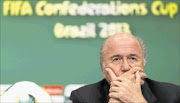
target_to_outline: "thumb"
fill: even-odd
[[[104,69],[106,70],[108,75],[110,76],[111,80],[115,80],[116,78],[116,74],[115,76],[114,72],[109,68]]]
[[[140,84],[141,81],[141,77],[139,73],[139,71],[137,71],[136,74],[136,84],[140,86],[141,82]]]

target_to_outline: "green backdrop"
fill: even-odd
[[[33,11],[32,15],[27,15],[23,16],[19,15],[15,16],[10,14],[9,10],[8,15],[4,15],[3,9],[4,11],[3,3],[8,0],[1,0],[0,5],[0,30],[1,52],[0,77],[1,81],[0,84],[12,84],[19,81],[32,81],[40,85],[49,84],[61,84],[65,86],[69,84],[87,84],[97,82],[103,78],[99,63],[99,49],[101,44],[105,38],[100,38],[98,34],[102,31],[97,25],[102,22],[109,23],[127,22],[130,26],[130,29],[133,34],[140,37],[144,39],[147,46],[148,58],[147,63],[145,67],[145,71],[149,78],[160,81],[169,82],[175,84],[180,85],[180,59],[179,61],[180,45],[179,37],[180,33],[180,11],[179,9],[172,19],[169,15],[156,15],[152,13],[151,8],[152,3],[158,0],[121,0],[122,3],[146,3],[146,7],[148,11],[147,15],[142,16],[136,15],[116,15],[118,16],[108,15],[105,16],[101,15],[97,15],[91,16],[87,15],[83,16],[79,15],[73,16],[69,15],[61,16],[63,15],[45,16],[38,16],[35,11],[35,6],[41,0],[30,0],[28,1],[31,6]],[[60,22],[65,25],[78,25],[76,26],[84,25],[89,22],[96,24],[96,38],[56,38],[54,34],[54,28],[55,24]],[[163,4],[165,6],[170,3],[175,3],[179,8],[180,3],[179,0],[160,0]],[[95,4],[100,3],[108,3],[111,1],[99,0],[89,0],[86,2]],[[58,0],[47,0],[47,2],[52,3],[61,3],[64,1]],[[76,3],[80,5],[83,3],[79,0],[72,0],[71,3]],[[157,10],[160,10],[160,7],[157,7]]]

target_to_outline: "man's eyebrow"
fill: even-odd
[[[137,54],[130,54],[130,56],[134,56],[139,57]]]
[[[121,57],[121,55],[117,54],[118,55],[114,55],[110,57],[111,59],[115,57]]]

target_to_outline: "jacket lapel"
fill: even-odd
[[[109,98],[108,93],[109,95],[109,89],[110,87],[108,83],[104,78],[103,81],[99,89],[99,93],[98,102],[96,103],[108,103],[109,102]]]
[[[146,80],[145,80],[143,85],[141,87],[144,98],[146,99],[148,103],[154,103],[157,99],[152,92],[147,83]]]

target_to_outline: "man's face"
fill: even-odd
[[[139,67],[143,69],[144,71],[144,63],[142,49],[137,39],[131,35],[128,35],[123,37],[121,36],[116,36],[109,38],[106,42],[104,49],[104,64],[105,68],[103,68],[103,71],[104,75],[108,81],[109,78],[106,77],[106,73],[104,73],[104,69],[106,68],[110,68],[115,74],[117,76],[119,76],[126,72],[135,67]]]

